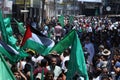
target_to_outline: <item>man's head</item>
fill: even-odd
[[[110,80],[109,76],[107,75],[103,75],[101,78],[101,80]]]
[[[48,71],[45,77],[45,80],[54,80],[54,72],[50,71]]]
[[[42,59],[41,62],[41,67],[46,67],[48,65],[48,61],[46,59]]]
[[[99,48],[99,50],[101,53],[104,49],[104,45],[100,45]]]
[[[86,37],[85,40],[86,43],[89,43],[90,42],[90,38],[88,37]]]
[[[57,64],[57,61],[55,57],[54,57],[52,58],[51,59],[51,65],[54,66]]]

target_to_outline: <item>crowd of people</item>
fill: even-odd
[[[116,22],[106,16],[104,17],[75,17],[73,22],[71,24],[70,22],[67,16],[64,21],[65,25],[63,26],[59,23],[57,18],[53,18],[49,21],[46,23],[44,23],[42,27],[36,26],[34,20],[32,23],[31,21],[31,26],[35,27],[36,29],[40,29],[41,32],[45,35],[49,37],[54,40],[56,44],[68,33],[73,29],[76,29],[77,32],[83,49],[86,62],[87,69],[89,78],[89,80],[120,80],[120,41],[119,43],[120,37],[120,22],[118,21]],[[48,55],[44,56],[34,51],[35,50],[28,49],[27,52],[30,56],[25,58],[16,63],[11,65],[9,62],[9,65],[10,67],[17,80],[29,80],[32,78],[35,80],[42,80],[41,78],[45,77],[44,78],[44,80],[66,80],[67,66],[68,63],[70,58],[70,48],[68,48],[60,55],[55,51]],[[74,75],[76,76],[73,76],[72,80],[81,80],[83,79],[79,77],[81,76]],[[34,26],[33,24],[34,21]]]

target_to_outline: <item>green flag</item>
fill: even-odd
[[[21,49],[17,50],[15,50],[12,46],[8,45],[7,44],[0,40],[0,53],[1,53],[5,56],[11,61],[9,62],[16,62],[24,58],[25,57],[29,56],[25,51]]]
[[[0,47],[0,53],[1,53],[5,56],[10,60],[10,62],[14,63],[17,62],[22,59],[28,56],[30,55],[28,54],[23,50],[21,50],[20,49],[19,54],[14,55],[10,53],[7,52],[4,48]]]
[[[44,80],[44,69],[42,69],[41,80]]]
[[[18,22],[15,18],[14,20],[18,26],[18,29],[21,34],[24,35],[25,31],[25,30],[24,26],[22,22]]]
[[[60,54],[61,53],[70,46],[71,46],[70,60],[68,64],[68,65],[67,80],[71,80],[74,76],[72,76],[76,73],[77,73],[86,80],[89,80],[88,77],[86,65],[83,52],[82,47],[80,43],[80,41],[78,37],[77,32],[74,30],[73,30],[67,34],[59,43],[55,45],[51,51],[51,52],[54,51],[55,51]]]
[[[7,35],[8,35],[5,27],[2,15],[2,11],[0,9],[0,29],[2,37],[2,40],[7,43],[8,40]]]
[[[6,42],[17,50],[19,48],[16,46],[17,40],[13,35],[13,30],[12,30],[10,18],[5,18],[4,21],[5,26],[6,30],[6,31],[8,35],[7,34],[8,42]]]
[[[75,34],[74,37],[74,41],[72,43],[71,51],[70,56],[70,60],[68,64],[68,65],[67,80],[69,80],[73,79],[75,74],[77,73],[79,76],[84,78],[84,80],[89,80],[88,77],[86,63],[84,57],[84,55],[81,44],[80,45],[80,41],[76,32],[73,34]]]
[[[0,52],[0,80],[16,80],[12,72],[6,63],[4,59],[1,54]]]
[[[62,27],[64,27],[64,16],[62,15],[58,17],[58,20]]]
[[[33,67],[31,65],[30,74],[30,80],[34,80],[33,77]]]
[[[23,50],[24,49],[20,49],[18,50],[19,54],[15,55],[17,56],[17,60],[16,58],[17,61],[29,56],[30,55]]]
[[[5,27],[6,31],[8,35],[12,35],[13,34],[13,30],[12,30],[10,18],[4,18],[3,20]]]
[[[72,24],[73,24],[74,18],[75,17],[71,16],[69,18],[69,23]]]
[[[63,39],[59,41],[59,43],[52,48],[51,53],[53,51],[57,51],[57,53],[61,54],[62,52],[70,46],[74,39],[73,36],[74,38],[74,34],[75,30],[73,30],[69,32]]]

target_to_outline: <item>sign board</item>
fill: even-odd
[[[9,7],[4,7],[3,9],[3,13],[6,14],[10,14],[11,12]]]
[[[21,10],[21,13],[25,13],[29,12],[29,10]]]
[[[5,6],[5,7],[9,7],[11,11],[12,9],[13,1],[7,1],[6,5]]]
[[[13,1],[11,1],[5,0],[4,5],[2,8],[3,8],[3,13],[6,14],[12,14],[12,9]]]
[[[111,11],[111,7],[109,6],[107,6],[106,9],[107,11]]]
[[[96,2],[101,3],[103,1],[101,0],[79,0],[77,1],[86,2]]]

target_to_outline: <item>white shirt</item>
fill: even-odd
[[[32,61],[36,62],[34,63],[40,62],[41,64],[41,60],[45,58],[41,56],[36,57],[38,58],[32,57]]]
[[[55,66],[54,73],[54,79],[56,80],[58,76],[62,73],[62,69],[58,66]],[[51,70],[49,65],[48,67],[47,65],[47,69],[50,70]]]
[[[22,61],[21,63],[22,67],[23,70],[25,67],[26,61]],[[18,62],[17,65],[18,69],[20,66],[20,62]]]
[[[91,63],[94,56],[94,51],[95,53],[94,49],[94,45],[90,42],[85,44],[85,48],[86,48],[88,53],[90,54],[88,58],[88,62],[89,60],[90,62]]]
[[[92,27],[88,27],[87,31],[90,32],[92,32],[92,30],[93,32]]]
[[[66,56],[61,63],[62,65],[62,69],[65,70],[66,70],[65,61],[68,61],[70,57],[71,56]]]

